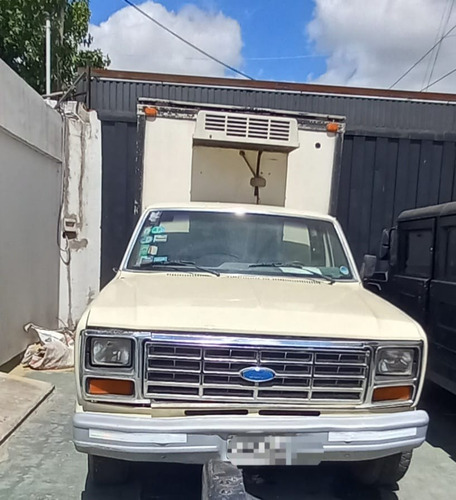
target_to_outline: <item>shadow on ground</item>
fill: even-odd
[[[185,500],[201,500],[201,481],[202,467],[191,465],[167,464],[141,464],[134,464],[131,481],[124,485],[105,487],[96,487],[87,479],[85,489],[80,500]]]
[[[346,467],[336,464],[329,465],[325,464],[317,467],[275,467],[255,469],[248,468],[244,470],[246,488],[250,494],[261,500],[397,500],[398,498],[394,491],[365,487],[348,477]],[[128,484],[115,487],[97,488],[88,481],[80,500],[201,500],[201,467],[195,466],[160,464],[153,466],[145,464],[140,464],[134,467],[132,480]]]
[[[247,469],[244,472],[246,488],[253,495],[262,500],[302,500],[306,499],[319,500],[397,500],[397,494],[390,490],[367,487],[360,484],[351,478],[346,467],[342,464],[323,464],[316,467],[275,467],[259,469],[255,471]]]
[[[430,421],[427,436],[427,442],[433,446],[442,449],[456,462],[456,396],[442,388],[430,382],[427,382],[424,389],[420,405],[424,409],[429,413]]]

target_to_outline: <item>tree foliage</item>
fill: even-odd
[[[111,61],[99,49],[91,50],[90,46],[92,41],[88,31],[90,15],[89,0],[0,0],[0,57],[25,80],[40,93],[45,93],[45,27],[46,17],[49,16],[51,23],[51,51],[52,91],[60,90],[69,86],[74,79],[78,68],[89,65],[104,68],[108,66]]]

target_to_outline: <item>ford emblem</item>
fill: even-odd
[[[244,380],[251,382],[255,382],[259,383],[266,382],[270,381],[274,379],[276,375],[274,371],[270,369],[265,367],[254,366],[250,367],[241,370],[240,375]]]

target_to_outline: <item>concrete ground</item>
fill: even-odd
[[[4,441],[22,422],[48,395],[53,389],[53,385],[49,383],[21,376],[16,376],[0,372],[0,444]]]
[[[27,376],[55,384],[55,390],[21,426],[17,431],[0,446],[0,500],[191,500],[200,498],[200,466],[140,465],[135,467],[132,481],[121,487],[97,489],[86,480],[87,469],[85,457],[74,450],[71,440],[71,419],[74,403],[73,374],[68,372],[31,372]],[[415,452],[410,470],[396,491],[380,490],[362,487],[349,478],[343,466],[335,464],[291,470],[286,468],[274,468],[266,470],[246,471],[246,483],[248,491],[262,500],[418,500],[422,499],[445,500],[456,497],[456,397],[434,386],[428,386],[422,406],[431,414],[431,423],[426,444]]]

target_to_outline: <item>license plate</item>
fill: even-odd
[[[322,445],[309,436],[302,435],[298,436],[262,436],[248,435],[234,437],[229,440],[227,454],[229,460],[236,465],[252,465],[256,466],[265,465],[289,465],[308,464],[311,456],[322,452]]]

